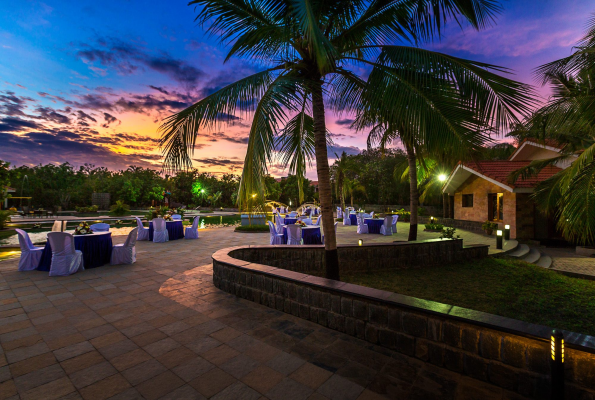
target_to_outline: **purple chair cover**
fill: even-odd
[[[307,229],[302,228],[302,234],[303,244],[322,244],[321,230],[319,226],[318,229],[310,228],[305,228]],[[287,243],[287,227],[283,227],[283,237],[284,243]]]
[[[75,250],[80,250],[83,254],[84,265],[85,269],[98,267],[110,263],[113,244],[110,231],[105,233],[90,235],[74,235]],[[36,270],[45,271],[49,271],[52,257],[52,251],[49,239],[45,245],[39,265]]]
[[[183,221],[171,221],[173,222],[166,221],[166,227],[169,236],[169,240],[176,240],[184,238],[184,232]],[[153,239],[153,224],[151,221],[149,224],[149,240],[152,241]]]

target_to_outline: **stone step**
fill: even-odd
[[[503,250],[502,248],[503,253],[508,253],[514,251],[518,246],[518,241],[514,240],[510,239],[512,240],[505,241],[503,245]]]
[[[543,268],[550,268],[552,265],[552,260],[550,256],[543,254],[542,254],[539,260],[535,264]]]
[[[536,264],[539,260],[541,258],[541,254],[538,250],[534,248],[530,248],[530,250],[528,254],[522,260],[528,263]]]
[[[528,245],[524,244],[520,244],[515,250],[509,253],[509,255],[514,257],[518,257],[518,258],[526,256],[530,251],[530,249]]]

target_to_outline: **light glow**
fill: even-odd
[[[439,174],[438,178],[440,182],[444,182],[447,178],[448,177],[444,174]]]

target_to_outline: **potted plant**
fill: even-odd
[[[486,221],[482,224],[482,228],[486,233],[488,235],[492,235],[493,231],[498,228],[498,224],[494,222],[490,221]]]

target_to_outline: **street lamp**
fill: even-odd
[[[447,178],[448,177],[444,174],[439,174],[438,179],[440,182],[444,182]]]

